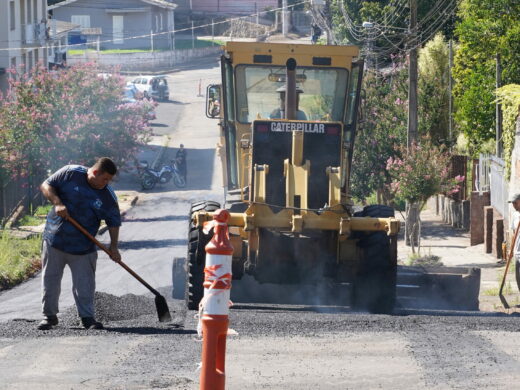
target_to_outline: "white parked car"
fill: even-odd
[[[140,76],[129,82],[129,84],[133,84],[137,89],[138,91],[142,93],[145,98],[152,98],[158,100],[169,100],[169,89],[167,81],[166,76],[162,75],[155,76]]]
[[[130,84],[125,87],[123,98],[122,101],[123,103],[132,104],[137,102],[136,98],[139,93],[137,89],[133,84]],[[147,102],[145,104],[149,105],[149,110],[146,115],[147,119],[150,120],[155,120],[156,118],[156,114],[152,104]]]

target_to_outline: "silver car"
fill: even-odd
[[[169,89],[167,81],[166,76],[162,75],[158,75],[154,76],[141,76],[137,77],[127,84],[133,84],[140,93],[146,98],[152,98],[156,100],[160,100],[165,101],[169,100]]]

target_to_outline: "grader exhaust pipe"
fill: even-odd
[[[296,120],[296,68],[297,64],[295,58],[289,58],[286,63],[286,90],[285,92],[286,96],[285,103],[285,107],[286,119],[291,120]]]

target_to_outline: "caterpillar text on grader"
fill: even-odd
[[[226,191],[226,208],[232,213],[229,222],[233,253],[233,278],[240,279],[245,272],[261,283],[315,283],[325,278],[339,284],[349,283],[352,287],[352,305],[357,308],[379,313],[393,312],[396,296],[397,245],[395,240],[400,227],[392,209],[384,206],[369,206],[355,213],[349,193],[349,184],[363,66],[357,59],[359,52],[356,46],[325,46],[278,43],[227,42],[221,60],[222,84],[208,86],[207,116],[220,118],[222,160]],[[212,212],[221,206],[212,200],[192,204],[190,220],[186,297],[189,309],[197,309],[203,294],[203,280],[205,257],[204,247],[212,236],[202,231],[204,222],[212,220]]]

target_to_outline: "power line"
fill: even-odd
[[[453,15],[457,8],[457,4],[456,0],[438,0],[435,4],[418,24],[414,32],[410,31],[407,33],[388,33],[389,30],[396,27],[388,26],[374,26],[378,33],[369,35],[362,36],[358,35],[359,40],[368,43],[384,39],[387,43],[375,48],[371,48],[367,49],[363,47],[365,53],[367,50],[372,60],[387,59],[388,55],[395,53],[406,53],[419,47],[432,38],[446,23]],[[348,15],[344,15],[347,23],[352,22]],[[414,36],[410,41],[410,34],[415,32]],[[341,7],[343,12],[345,7]]]
[[[169,34],[190,31],[222,24],[253,17],[270,12],[293,8],[300,5],[310,3],[312,0],[305,0],[285,7],[281,7],[265,11],[261,11],[251,14],[243,16],[226,19],[225,20],[201,25],[174,30],[170,30],[152,33],[143,34],[127,37],[119,38],[126,40],[147,38]],[[19,51],[24,50],[45,49],[49,46],[24,46],[26,47],[4,48],[0,48],[0,52],[5,51]],[[75,47],[82,47],[85,43],[79,43],[77,44],[65,44],[61,46],[66,48]],[[112,43],[113,38],[99,41],[100,44],[105,43]]]

